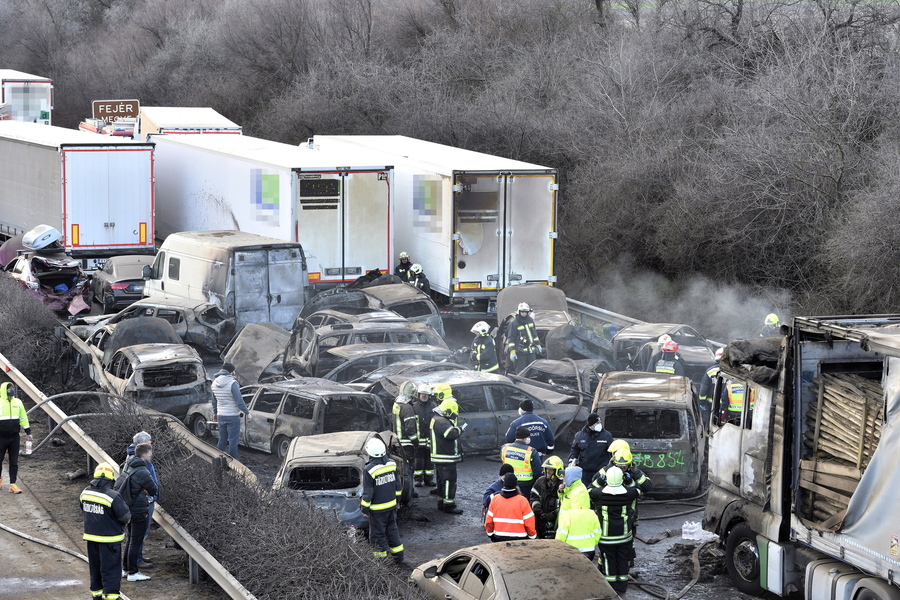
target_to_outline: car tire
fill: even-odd
[[[273,442],[273,449],[275,454],[277,454],[278,458],[283,461],[287,455],[288,450],[293,439],[283,435],[278,435]]]
[[[405,462],[404,469],[404,480],[400,500],[401,504],[408,506],[411,504],[415,490],[414,487],[414,474],[413,470],[409,464]]]
[[[726,543],[726,566],[728,573],[734,584],[741,592],[755,596],[761,595],[764,591],[759,581],[760,569],[760,564],[756,533],[747,524],[742,522],[733,528],[729,534]]]
[[[103,314],[109,314],[114,312],[115,307],[115,303],[113,299],[104,294],[103,296],[102,305]]]
[[[198,415],[191,420],[191,431],[196,437],[202,440],[207,439],[211,437],[209,426],[206,419],[202,415]]]

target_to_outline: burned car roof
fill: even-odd
[[[440,356],[449,356],[451,353],[448,349],[437,346],[420,344],[405,344],[379,343],[377,344],[355,344],[328,349],[328,353],[351,360],[359,357],[380,354],[425,353]]]
[[[129,346],[159,344],[168,344],[181,345],[181,340],[170,323],[162,319],[154,317],[141,317],[108,326],[113,329],[104,351],[103,362],[107,363],[109,359],[116,351]]]
[[[343,432],[329,433],[295,438],[286,457],[285,462],[299,459],[326,456],[334,456],[342,454],[351,454],[355,455],[363,452],[364,445],[368,438],[373,435],[373,432],[363,431],[347,431]],[[386,437],[386,432],[381,434],[382,439]]]
[[[121,352],[129,357],[135,364],[146,365],[151,365],[157,363],[163,363],[175,360],[194,360],[199,363],[203,363],[195,350],[189,346],[179,343],[175,344],[163,343],[151,343],[128,346],[121,349]]]
[[[658,337],[670,332],[674,329],[682,326],[681,324],[663,323],[638,323],[623,328],[617,332],[615,337],[620,339],[631,338]]]
[[[608,373],[604,375],[599,387],[599,403],[618,402],[647,402],[664,403],[682,406],[691,402],[692,392],[690,379],[686,377],[665,374],[630,371]]]

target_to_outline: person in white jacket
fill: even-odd
[[[218,449],[227,453],[234,458],[238,459],[238,444],[240,436],[240,417],[246,415],[247,421],[251,418],[247,407],[242,398],[239,385],[234,377],[235,367],[232,363],[226,362],[220,371],[215,374],[212,384],[213,399],[212,397],[213,419],[218,421],[219,428]]]

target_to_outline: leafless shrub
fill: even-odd
[[[43,381],[61,355],[62,346],[54,334],[54,328],[60,324],[54,313],[39,300],[11,279],[0,277],[0,331],[4,332],[3,354],[27,376],[35,381]]]

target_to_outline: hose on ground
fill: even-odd
[[[684,511],[675,513],[671,513],[662,515],[646,516],[641,515],[639,520],[658,520],[667,518],[687,515],[691,514],[705,510],[705,507],[698,507],[691,510]]]
[[[34,537],[11,528],[0,522],[0,528],[12,534],[22,538],[68,554],[87,563],[89,562],[88,557],[82,554],[50,542],[43,540]],[[120,594],[120,598],[123,600],[131,600],[124,594]]]
[[[657,598],[665,600],[681,600],[687,593],[699,580],[701,572],[699,556],[700,552],[711,541],[706,541],[695,547],[694,551],[692,552],[693,574],[691,581],[681,590],[676,595],[672,596],[668,589],[658,584],[632,579],[632,583],[647,593]],[[656,592],[652,588],[661,589],[663,593]]]

